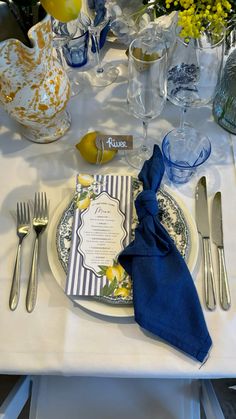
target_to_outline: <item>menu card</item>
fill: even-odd
[[[70,296],[82,296],[86,297],[99,296],[112,296],[123,297],[128,296],[131,285],[128,275],[117,261],[117,257],[124,247],[128,245],[131,240],[132,202],[132,177],[120,175],[92,175],[78,174],[76,184],[76,196],[70,258],[65,293]]]

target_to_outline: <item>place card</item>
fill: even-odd
[[[131,135],[112,135],[98,134],[96,138],[96,145],[98,149],[103,150],[129,150],[133,149],[133,136]]]
[[[128,245],[131,240],[132,208],[132,176],[119,175],[91,175],[77,174],[76,190],[77,194],[75,203],[74,220],[72,235],[70,259],[65,291],[68,296],[82,296],[86,297],[99,296],[109,296],[115,291],[118,293],[122,287],[124,293],[125,287],[130,286],[130,280],[124,270],[117,262],[117,257],[124,247]]]

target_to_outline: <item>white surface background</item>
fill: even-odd
[[[120,76],[114,84],[106,88],[86,89],[77,97],[70,100],[68,108],[72,116],[71,130],[59,141],[45,145],[35,144],[19,137],[17,125],[0,109],[0,236],[0,373],[24,373],[132,377],[164,377],[168,378],[191,377],[225,377],[236,376],[236,247],[235,243],[236,221],[235,213],[236,207],[236,174],[234,165],[231,138],[235,147],[236,139],[213,122],[210,107],[188,111],[187,119],[210,136],[212,144],[212,154],[207,163],[193,179],[186,185],[175,187],[164,177],[163,181],[177,193],[194,216],[194,192],[198,178],[203,175],[207,176],[209,203],[211,204],[214,193],[220,189],[222,193],[224,236],[226,260],[232,299],[232,306],[229,312],[225,312],[218,306],[214,313],[203,309],[213,342],[213,346],[208,362],[201,367],[198,363],[146,332],[140,329],[133,319],[112,319],[89,313],[75,306],[64,294],[54,279],[48,264],[46,250],[47,232],[42,236],[41,247],[38,298],[36,308],[32,314],[26,313],[25,304],[27,282],[29,273],[32,235],[25,240],[23,247],[23,257],[21,295],[17,311],[11,312],[8,307],[8,302],[17,244],[15,221],[16,201],[33,199],[35,191],[46,191],[50,201],[50,213],[51,215],[74,184],[76,172],[138,174],[127,165],[121,152],[112,162],[100,167],[88,165],[80,156],[75,147],[81,136],[91,129],[96,129],[106,133],[123,134],[142,134],[141,122],[128,114],[126,106],[127,68],[117,57],[125,58],[124,52],[117,49],[115,56],[109,51],[110,57],[114,57],[121,70]],[[162,115],[150,123],[149,135],[159,144],[165,133],[178,124],[179,110],[168,103]],[[202,264],[198,263],[196,283],[201,302],[203,302]],[[216,250],[212,244],[215,260]]]

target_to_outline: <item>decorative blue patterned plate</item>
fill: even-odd
[[[161,189],[157,194],[157,196],[159,207],[159,215],[162,223],[174,241],[179,251],[186,261],[188,260],[190,245],[191,247],[189,229],[184,214],[174,198],[166,191]],[[68,269],[72,232],[73,225],[74,207],[75,198],[73,199],[63,213],[57,226],[56,237],[56,246],[59,260],[66,274],[67,274]],[[132,291],[129,297],[124,298],[104,297],[106,296],[98,297],[100,301],[112,304],[132,304]],[[134,196],[134,200],[143,187],[138,180],[134,179],[133,184]],[[132,227],[132,235],[134,235],[135,227],[138,222],[134,207],[134,213]]]

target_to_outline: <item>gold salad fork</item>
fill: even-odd
[[[46,193],[36,193],[34,201],[34,212],[32,224],[33,224],[33,228],[35,232],[35,239],[33,249],[32,262],[31,269],[28,286],[26,300],[26,308],[29,313],[33,311],[36,303],[38,283],[38,259],[39,241],[39,237],[46,227],[48,223],[48,206],[47,202]]]
[[[19,301],[20,291],[20,276],[21,254],[21,248],[23,240],[28,234],[30,230],[30,212],[28,204],[21,202],[17,204],[17,235],[19,239],[17,251],[15,264],[14,271],[13,275],[9,301],[9,306],[11,310],[15,310],[17,306]]]

